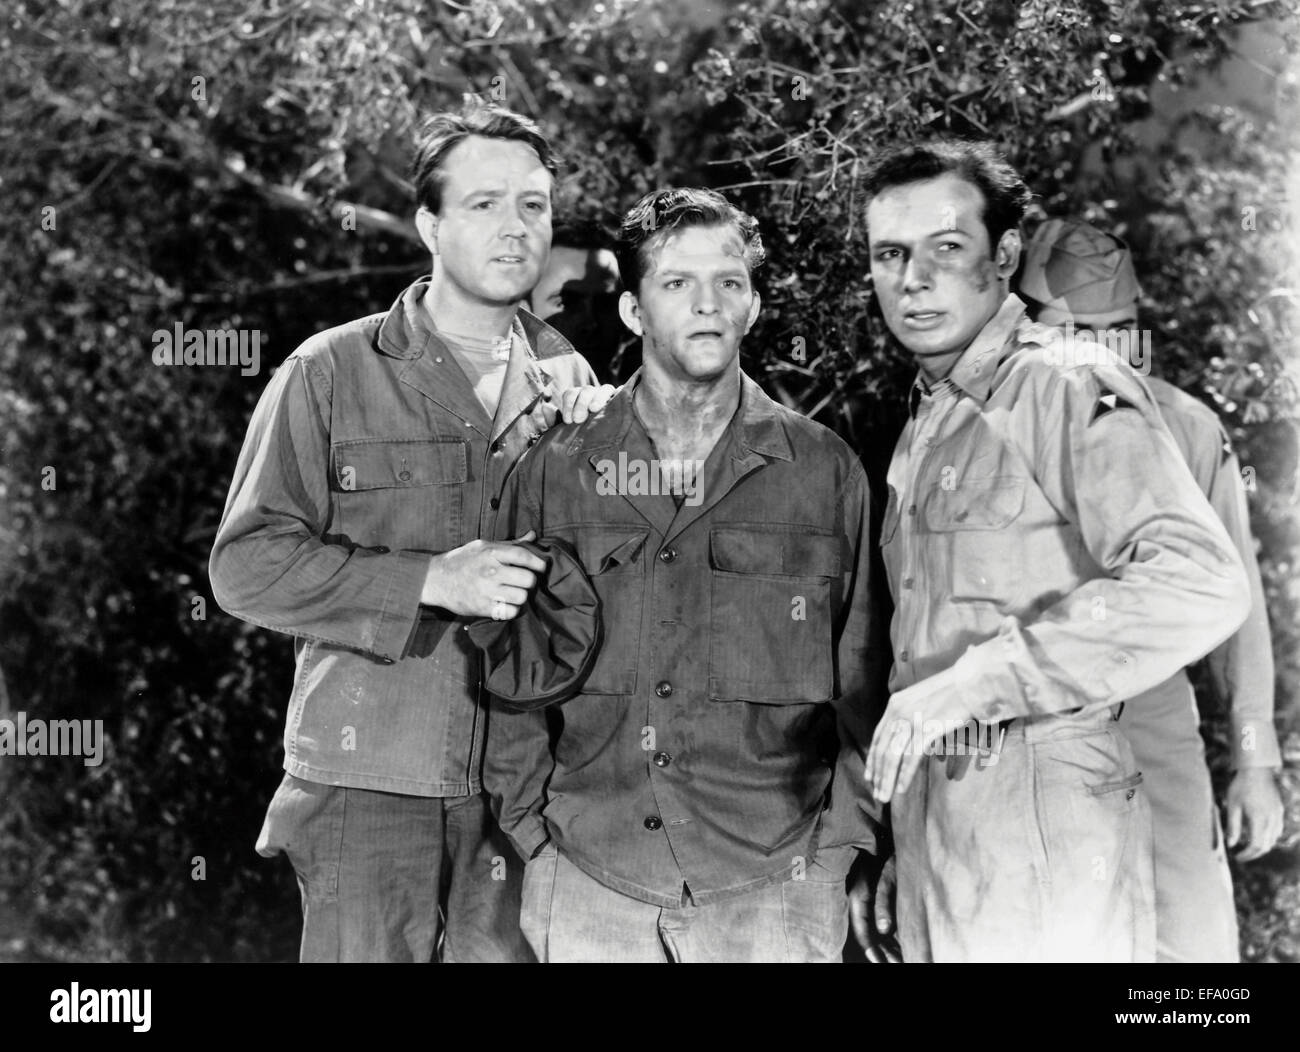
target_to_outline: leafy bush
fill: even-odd
[[[772,259],[760,283],[766,308],[746,350],[746,366],[780,397],[856,441],[877,480],[891,449],[910,368],[886,338],[868,286],[859,174],[879,145],[937,130],[990,135],[1005,145],[1051,214],[1075,214],[1124,233],[1134,246],[1146,292],[1142,307],[1162,336],[1158,367],[1223,413],[1260,482],[1254,505],[1276,635],[1281,706],[1293,704],[1300,654],[1296,625],[1295,388],[1283,361],[1296,325],[1280,206],[1289,141],[1277,125],[1220,109],[1192,116],[1154,157],[1136,139],[1156,82],[1184,83],[1226,54],[1236,24],[1294,12],[1294,3],[934,0],[863,5],[846,0],[755,0],[715,14],[686,0],[348,4],[287,6],[259,15],[230,0],[64,0],[58,6],[19,0],[0,31],[1,153],[11,221],[4,226],[0,355],[4,517],[0,521],[0,658],[16,708],[37,717],[104,719],[109,753],[97,769],[70,757],[1,759],[0,886],[34,916],[38,952],[84,959],[268,959],[294,956],[299,908],[287,866],[258,860],[251,848],[279,772],[281,723],[292,671],[289,641],[228,618],[211,602],[205,563],[247,419],[271,368],[312,332],[385,307],[428,262],[412,234],[405,162],[417,116],[475,91],[537,117],[569,160],[559,208],[588,217],[615,214],[654,185],[716,185],[759,216]],[[179,322],[191,328],[241,327],[262,333],[261,372],[155,367],[150,334]],[[1278,912],[1298,894],[1295,872],[1253,870],[1239,889],[1250,955],[1294,954],[1297,933]],[[1243,206],[1255,207],[1254,230],[1243,230]]]

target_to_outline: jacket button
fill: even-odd
[[[390,665],[394,664],[394,659],[384,656],[378,657],[379,663],[386,665]]]
[[[902,586],[906,589],[912,588],[914,582],[913,578],[909,576],[904,578],[902,582]]]
[[[660,560],[665,563],[671,563],[678,557],[674,548],[669,547],[660,551],[659,556]]]
[[[1135,794],[1135,790],[1129,789],[1126,794],[1126,800],[1131,800]]]
[[[392,550],[388,547],[383,545],[377,545],[372,549],[375,553],[382,554],[387,554]]]
[[[662,826],[662,820],[657,816],[649,816],[645,818],[643,823],[645,828],[652,831],[660,829]]]
[[[906,650],[902,650],[899,654],[899,659],[906,662],[909,658],[909,652]]]
[[[402,470],[397,476],[400,481],[407,482],[411,480],[412,476],[411,472],[408,470]]]
[[[908,516],[915,516],[917,512],[917,508],[915,504],[912,504],[908,509]]]
[[[655,693],[660,697],[669,697],[673,692],[673,686],[667,681],[662,681],[655,686]]]
[[[500,505],[500,500],[496,497],[492,497],[489,501],[489,507],[493,510],[499,509]]]
[[[663,768],[669,766],[672,761],[671,755],[661,751],[654,754],[653,761],[656,766]]]

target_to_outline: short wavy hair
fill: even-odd
[[[444,180],[443,169],[447,155],[462,141],[472,136],[509,141],[521,142],[533,149],[542,164],[554,179],[558,176],[559,162],[548,141],[535,122],[515,112],[499,107],[479,103],[467,105],[461,112],[443,112],[427,117],[421,126],[412,167],[412,176],[417,204],[436,214],[440,213]]]
[[[1020,175],[992,143],[938,137],[921,143],[892,147],[872,162],[865,175],[863,183],[867,203],[887,189],[934,178],[951,173],[974,185],[982,194],[984,201],[982,219],[988,233],[992,254],[1004,232],[1018,228],[1032,200],[1031,192]]]
[[[616,241],[615,253],[625,287],[635,295],[647,268],[649,245],[671,231],[693,227],[732,225],[737,229],[744,245],[744,258],[751,277],[763,264],[766,254],[755,218],[732,204],[716,191],[699,188],[668,188],[654,191],[642,197],[623,217]]]

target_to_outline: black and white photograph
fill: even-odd
[[[883,965],[830,984],[925,984],[1095,990],[1085,1028],[1252,1027],[1283,1018],[1270,971],[1235,965],[1300,962],[1300,3],[1279,0],[13,0],[0,15],[0,188],[4,205],[0,316],[0,982],[22,975],[24,1014],[41,1023],[168,1034],[172,986],[386,982],[364,964],[653,964],[785,964]],[[545,968],[461,973],[454,987],[555,985]]]

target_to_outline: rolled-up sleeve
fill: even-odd
[[[933,678],[935,688],[950,686],[969,698],[971,715],[988,721],[1120,703],[1157,684],[1210,651],[1238,629],[1250,608],[1250,591],[1241,561],[1224,529],[1187,468],[1144,385],[1122,366],[1101,365],[1064,371],[1042,369],[1023,395],[1035,397],[1036,412],[1025,415],[1037,433],[1022,436],[1024,448],[1031,448],[1036,480],[1063,518],[1076,524],[1087,553],[1103,573],[1060,598],[1029,623],[1005,616],[995,637],[968,648],[951,669]]]
[[[262,627],[365,651],[387,660],[400,658],[416,624],[429,554],[409,551],[387,552],[326,542],[331,510],[329,476],[331,383],[326,367],[301,353],[288,359],[271,379],[252,417],[210,559],[210,577],[216,601],[229,613]]]

